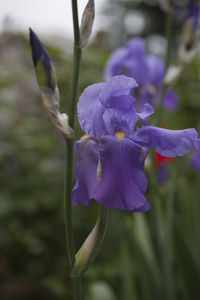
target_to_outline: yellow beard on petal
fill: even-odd
[[[81,140],[87,137],[89,137],[89,135],[85,134],[79,139]]]
[[[117,139],[119,142],[125,138],[125,133],[123,132],[117,132],[114,134]]]

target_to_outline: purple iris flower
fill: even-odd
[[[104,72],[104,78],[106,81],[117,75],[124,75],[135,79],[139,86],[139,87],[134,90],[133,95],[137,100],[136,106],[139,110],[143,108],[145,103],[148,103],[152,105],[157,105],[159,101],[159,94],[161,86],[162,81],[164,76],[164,72],[165,68],[163,59],[151,54],[147,55],[145,52],[145,39],[139,38],[134,38],[128,41],[125,46],[117,49],[112,53],[106,64]],[[167,109],[176,109],[179,101],[179,97],[175,92],[170,89],[167,89],[164,96],[164,107]]]
[[[190,158],[190,162],[195,171],[200,174],[200,139],[196,139],[195,146],[195,150],[193,154],[192,154]]]
[[[106,83],[98,83],[86,88],[80,97],[77,107],[78,111],[78,119],[81,127],[87,136],[76,143],[76,147],[78,151],[78,163],[75,170],[75,174],[77,179],[75,186],[72,192],[72,203],[79,204],[89,205],[89,201],[93,198],[104,207],[122,209],[128,210],[134,212],[142,212],[147,211],[150,207],[144,195],[146,191],[148,182],[144,172],[144,163],[148,152],[148,148],[153,148],[162,155],[171,157],[182,156],[193,148],[197,133],[195,129],[175,130],[169,130],[151,126],[144,126],[140,128],[136,128],[136,124],[139,119],[144,119],[151,115],[154,111],[151,105],[146,103],[143,110],[138,114],[135,109],[135,99],[129,94],[130,90],[138,86],[135,80],[131,78],[120,75],[114,77]]]

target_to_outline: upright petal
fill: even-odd
[[[125,65],[126,63],[126,58],[127,52],[125,48],[123,47],[121,47],[113,51],[107,62],[105,66],[104,73],[104,80],[108,81],[109,80],[114,76],[119,75],[127,75],[128,70]]]
[[[125,47],[126,46],[129,50],[129,54],[131,57],[135,57],[137,59],[141,59],[145,54],[145,40],[143,38],[139,37],[135,37],[131,39],[126,43]]]
[[[126,77],[122,75],[120,75],[112,78],[105,84],[99,95],[99,98],[102,104],[105,105],[110,101],[112,97],[128,94],[131,89],[138,86],[138,85],[134,79],[129,77]]]
[[[85,205],[89,205],[89,202],[92,198],[93,190],[98,183],[97,176],[97,167],[99,159],[99,153],[98,146],[95,141],[89,138],[86,138],[81,140],[76,143],[76,147],[78,151],[78,163],[75,170],[75,175],[77,179],[74,188],[72,192],[72,202],[75,204],[79,204],[81,203]]]
[[[144,195],[147,187],[147,179],[142,169],[143,162],[142,160],[141,147],[128,138],[125,138],[120,141],[114,136],[103,136],[100,141],[100,159],[102,171],[102,178],[100,182],[96,187],[93,196],[95,200],[105,207],[111,208],[124,209],[134,212],[142,212],[148,210],[150,206],[149,206]]]
[[[170,130],[156,127],[152,126],[144,126],[139,129],[131,136],[135,142],[141,145],[146,147],[153,148],[159,153],[164,156],[173,157],[178,156],[182,156],[193,148],[197,137],[197,133],[195,129],[191,128],[182,130]]]
[[[103,116],[103,119],[106,125],[107,131],[110,134],[115,134],[116,131],[122,131],[127,135],[128,135],[133,132],[137,121],[139,117],[138,116],[135,110],[134,103],[135,105],[135,100],[132,96],[128,95],[122,95],[120,96],[114,97],[111,104],[105,109],[105,112]]]
[[[127,51],[128,55],[127,63],[129,67],[130,70],[128,76],[131,77],[135,79],[139,85],[141,85],[148,82],[149,74],[149,68],[146,57],[145,48],[145,41],[143,38],[137,37],[129,40],[126,44]]]
[[[103,121],[103,114],[105,109],[104,108],[101,103],[99,99],[99,95],[101,91],[104,87],[106,83],[97,83],[99,84],[94,84],[86,88],[81,95],[78,102],[77,107],[78,120],[84,132],[90,136],[96,136],[96,129],[98,128],[99,131],[101,131],[105,132],[105,127]]]
[[[164,75],[164,62],[161,58],[151,54],[152,55],[147,55],[146,58],[149,70],[149,83],[153,85],[158,88],[160,85]]]

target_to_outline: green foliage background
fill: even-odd
[[[71,286],[67,260],[64,228],[63,207],[64,142],[59,134],[54,130],[47,112],[44,108],[36,81],[27,35],[4,33],[0,39],[0,299],[4,300],[59,299],[57,300],[72,299]],[[151,206],[150,210],[143,214],[133,214],[123,211],[109,210],[109,219],[107,232],[100,253],[92,266],[83,277],[83,299],[92,300],[127,300],[166,299],[195,300],[200,298],[200,198],[200,179],[191,166],[188,159],[191,153],[175,160],[169,164],[170,177],[162,186],[157,183],[157,170],[150,160],[146,165],[145,169],[149,184],[146,196]],[[176,129],[195,127],[198,131],[200,118],[199,58],[197,55],[184,72],[181,78],[173,87],[181,98],[180,106],[176,112],[165,112],[163,122],[169,128]],[[84,49],[80,77],[79,94],[89,85],[103,80],[102,76],[104,65],[111,51],[106,45],[104,37],[101,41],[97,39]],[[72,56],[69,51],[62,50],[55,45],[46,47],[56,69],[61,97],[61,112],[66,111],[69,95],[72,67]],[[76,249],[78,250],[96,222],[97,204],[93,201],[89,207],[79,206],[73,207],[74,230]],[[78,140],[82,134],[78,123],[76,123],[76,139]],[[70,43],[68,49],[73,50]]]

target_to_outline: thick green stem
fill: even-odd
[[[72,226],[72,216],[71,197],[72,185],[73,163],[73,149],[74,139],[71,137],[66,139],[66,159],[65,174],[64,197],[64,203],[65,223],[67,246],[69,263],[71,271],[75,261],[75,257],[74,242]],[[75,38],[74,45],[74,52],[73,69],[71,87],[70,93],[69,112],[68,111],[69,119],[69,127],[74,128],[75,113],[75,109],[77,100],[77,92],[78,88],[79,74],[81,58],[81,49],[75,45],[79,44],[78,43],[80,34],[79,33],[78,21],[77,2],[76,0],[72,0],[73,17],[74,27],[74,34]]]
[[[79,76],[80,67],[82,50],[81,48],[75,45],[74,47],[73,70],[71,86],[70,97],[69,110],[68,114],[69,118],[68,123],[69,121],[69,126],[72,128],[74,128],[75,113],[77,98],[77,92],[78,88]]]
[[[65,173],[64,196],[64,210],[65,226],[67,246],[67,250],[70,269],[70,274],[75,262],[75,255],[74,242],[72,222],[72,214],[71,195],[73,180],[73,149],[74,141],[73,137],[65,138],[66,144],[66,158]],[[82,49],[78,46],[80,38],[78,18],[77,0],[72,0],[73,19],[74,29],[74,50],[73,69],[71,85],[70,96],[69,109],[68,113],[69,119],[68,121],[71,128],[74,128],[75,116],[75,111],[77,100],[77,93],[78,87],[81,56]],[[72,281],[73,282],[74,300],[81,300],[81,282],[80,278],[73,278]]]
[[[73,289],[73,296],[74,296],[73,300],[81,300],[82,296],[81,298],[81,277],[72,277]]]
[[[74,35],[74,45],[79,45],[80,37],[79,23],[78,16],[77,1],[78,0],[72,0],[72,9],[73,19]]]
[[[65,228],[67,245],[68,257],[70,269],[71,270],[75,262],[75,257],[74,242],[72,226],[72,214],[71,199],[72,181],[73,161],[73,138],[68,138],[70,139],[66,139],[66,156],[65,175],[64,196],[64,208],[65,224]]]

